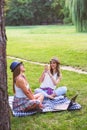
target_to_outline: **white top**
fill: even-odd
[[[54,89],[57,87],[53,84],[52,80],[48,74],[49,73],[45,73],[45,76],[43,81],[40,86],[40,88],[49,88],[47,87]],[[53,74],[55,75],[52,75],[55,80],[57,80],[58,76],[57,77],[57,73]]]
[[[15,96],[19,98],[21,98],[28,97],[24,94],[23,90],[15,85]],[[31,88],[29,86],[29,83],[26,87],[27,89]]]

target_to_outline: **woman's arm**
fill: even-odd
[[[57,80],[55,80],[50,72],[48,70],[48,73],[54,85],[58,85],[62,77],[62,75],[59,76]]]
[[[34,100],[34,97],[30,89],[29,91],[26,87],[26,84],[24,79],[20,77],[18,77],[16,81],[16,85],[21,88],[24,93],[29,99]]]
[[[39,83],[42,83],[45,77],[45,71],[44,71],[39,79]]]
[[[43,83],[44,77],[45,79],[45,74],[48,70],[49,69],[47,64],[46,66],[45,64],[44,69],[44,70],[40,78],[39,79],[40,84],[42,81]]]

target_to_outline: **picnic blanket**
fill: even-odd
[[[60,105],[61,107],[61,103],[64,107],[66,105],[64,104],[69,104],[71,100],[66,97],[62,96],[57,96],[59,97],[56,97],[53,99],[52,100],[47,98],[44,99],[43,104],[44,108],[42,109],[41,113],[52,112],[60,111],[65,110],[66,110],[68,109],[61,109]],[[14,97],[13,96],[9,96],[9,105],[12,111],[13,116],[19,117],[23,116],[27,116],[32,115],[37,113],[39,111],[34,110],[36,111],[22,112],[14,112],[12,106],[13,99]],[[75,102],[71,105],[73,106],[70,106],[68,110],[76,110],[80,110],[81,109],[81,105],[76,102]],[[57,108],[60,108],[58,109],[55,109],[57,105]]]

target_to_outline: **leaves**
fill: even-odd
[[[42,24],[47,23],[45,24],[54,23],[60,19],[62,20],[64,16],[63,12],[64,0],[9,0],[8,2],[7,0],[6,11],[6,23],[10,25],[20,25],[37,24]]]
[[[66,0],[66,6],[69,8],[70,12],[70,13],[72,16],[73,23],[76,25],[76,30],[80,32],[87,32],[87,0]]]

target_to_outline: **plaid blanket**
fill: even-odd
[[[70,103],[70,99],[67,99],[69,98],[62,96],[58,96],[60,97],[56,97],[52,100],[47,98],[44,99],[43,104],[44,107],[41,112],[43,113],[48,112],[53,112],[58,111],[60,110],[56,110],[54,109],[57,104],[58,107],[58,104],[61,105],[59,104]],[[9,105],[12,111],[13,115],[14,116],[19,117],[23,116],[27,116],[32,115],[37,113],[37,111],[22,112],[14,112],[12,108],[12,104],[14,96],[13,98],[13,96],[9,96]],[[81,105],[77,103],[73,103],[73,105],[67,110],[80,110],[81,109]]]

